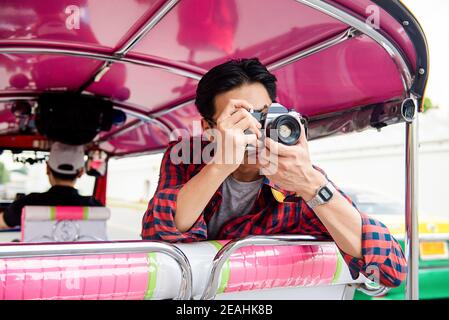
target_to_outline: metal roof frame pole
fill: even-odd
[[[419,300],[419,249],[418,216],[418,150],[419,146],[418,131],[418,107],[416,98],[405,99],[402,105],[403,115],[406,121],[405,128],[405,222],[406,233],[405,234],[405,249],[408,268],[406,281],[405,300]]]

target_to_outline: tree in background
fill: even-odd
[[[426,97],[425,97],[423,105],[423,112],[425,112],[431,109],[435,109],[439,107],[438,105],[433,104],[432,100],[430,98]]]
[[[27,175],[28,174],[28,170],[26,166],[24,164],[21,168],[12,170],[10,171],[13,172],[19,173],[23,175]]]
[[[5,165],[1,162],[0,163],[0,184],[4,184],[10,181],[10,175],[8,170]]]

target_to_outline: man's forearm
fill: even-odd
[[[176,211],[174,219],[177,229],[182,232],[188,231],[194,224],[217,190],[230,173],[223,166],[215,164],[208,164],[196,175],[183,186],[180,190],[177,197]]]
[[[341,193],[336,192],[331,200],[327,203],[316,207],[314,211],[317,216],[326,228],[340,249],[349,255],[358,258],[362,258],[362,221],[359,212],[344,197]]]
[[[315,207],[314,211],[316,215],[326,228],[340,249],[349,255],[358,258],[362,258],[362,220],[360,214],[356,208],[352,206],[340,192],[335,192],[332,198],[328,203]],[[308,173],[309,181],[309,185],[303,192],[303,196],[304,200],[309,201],[315,196],[316,190],[326,182],[325,176],[319,170],[313,169]]]

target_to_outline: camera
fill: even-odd
[[[278,103],[272,103],[272,104],[259,111],[250,110],[251,115],[262,125],[262,137],[269,137],[275,141],[279,142],[285,145],[295,145],[299,141],[301,134],[301,123],[305,124],[305,119],[297,112],[293,110],[289,110],[284,106]]]

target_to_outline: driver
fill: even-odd
[[[47,192],[41,193],[32,193],[17,200],[10,204],[0,216],[0,229],[6,229],[21,225],[21,216],[23,207],[28,206],[104,206],[98,201],[92,197],[80,195],[74,186],[78,178],[80,178],[84,172],[84,150],[82,146],[73,146],[55,142],[52,145],[47,165],[47,174],[51,187]]]
[[[331,182],[323,171],[312,164],[305,134],[302,134],[297,144],[290,146],[281,144],[269,138],[261,139],[261,126],[251,114],[249,110],[259,110],[276,100],[276,78],[256,59],[230,60],[215,67],[205,74],[198,84],[195,103],[202,118],[203,135],[215,143],[216,149],[210,162],[203,161],[204,151],[211,143],[202,141],[199,150],[195,148],[194,138],[172,142],[164,154],[161,166],[159,184],[143,218],[142,238],[162,240],[173,242],[189,242],[210,239],[235,239],[250,235],[287,234],[310,235],[334,240],[341,252],[355,280],[361,272],[370,279],[376,272],[378,281],[388,287],[398,286],[406,276],[406,261],[399,243],[393,238],[385,225],[359,211],[348,197]],[[248,143],[264,150],[254,163],[250,163],[247,148]],[[180,161],[176,156],[181,142],[189,146],[180,150],[190,150],[191,157],[182,156]],[[226,161],[226,155],[233,155],[233,161]],[[285,198],[272,190],[273,186],[282,193]],[[324,190],[322,201],[315,201]]]

